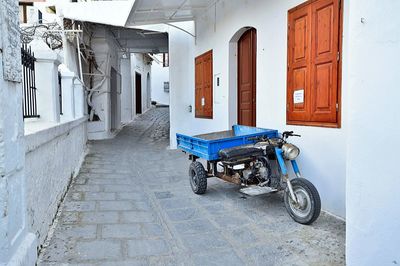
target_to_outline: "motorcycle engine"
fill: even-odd
[[[250,163],[250,167],[242,171],[242,176],[246,183],[261,183],[269,180],[271,173],[270,167],[268,162],[266,158],[259,158],[254,161]]]

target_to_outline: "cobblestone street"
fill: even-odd
[[[300,225],[292,220],[287,213],[280,193],[255,197],[245,197],[238,192],[238,187],[213,178],[208,180],[208,189],[205,195],[195,195],[191,190],[188,178],[189,161],[183,152],[168,149],[169,135],[168,108],[154,108],[139,117],[131,124],[125,127],[114,139],[90,142],[90,149],[79,175],[73,182],[61,207],[54,231],[40,255],[39,265],[244,265],[344,265],[345,243],[345,223],[323,213],[317,221],[311,226]]]

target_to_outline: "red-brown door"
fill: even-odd
[[[238,124],[249,126],[256,126],[256,30],[253,28],[246,31],[241,37],[238,42]]]

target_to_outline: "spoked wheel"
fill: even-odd
[[[295,221],[299,223],[308,225],[312,223],[319,217],[321,208],[321,202],[319,194],[317,190],[313,184],[307,180],[302,178],[296,178],[291,181],[293,191],[297,198],[298,203],[292,200],[288,187],[285,191],[284,198],[285,206],[289,214]]]
[[[194,193],[197,194],[203,194],[206,192],[207,186],[207,174],[203,166],[200,162],[196,161],[192,162],[189,168],[189,176],[191,187]]]

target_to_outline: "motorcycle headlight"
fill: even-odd
[[[282,149],[284,158],[289,160],[293,160],[297,158],[300,152],[300,149],[294,145],[289,143],[285,143],[284,145],[283,143]]]

